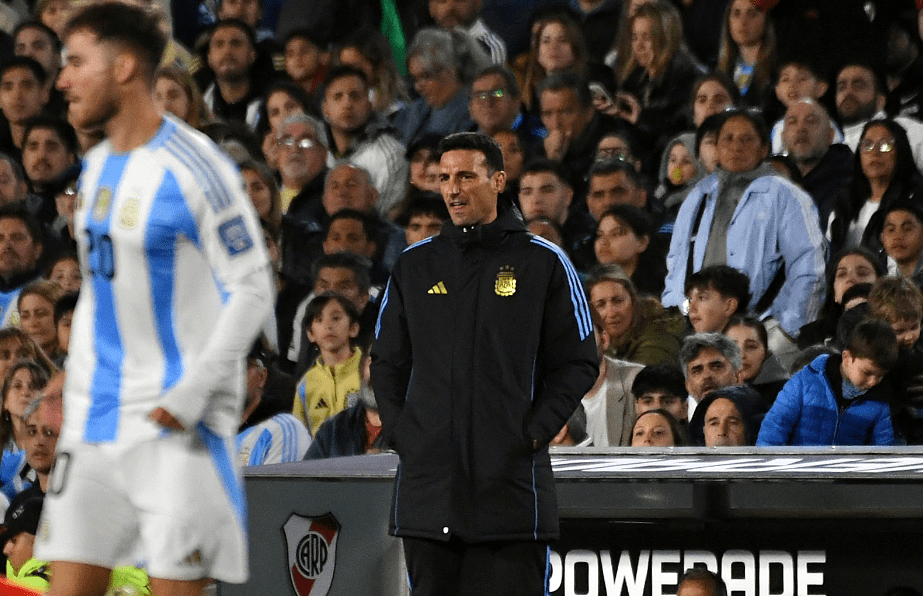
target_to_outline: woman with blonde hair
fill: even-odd
[[[155,76],[154,101],[159,110],[163,113],[168,112],[197,129],[213,119],[204,101],[201,92],[188,71],[176,66],[166,66],[159,68]]]
[[[681,16],[676,8],[663,0],[640,5],[630,18],[631,46],[627,56],[619,55],[616,74],[621,90],[616,96],[615,106],[603,106],[603,111],[623,118],[636,125],[640,135],[647,140],[648,146],[655,148],[671,137],[691,127],[686,108],[690,90],[697,79],[706,72],[684,46]]]
[[[63,288],[57,283],[43,279],[27,284],[20,292],[17,303],[21,329],[40,346],[42,350],[52,361],[61,354],[54,317],[55,304],[64,294]]]
[[[732,78],[740,92],[743,104],[747,106],[764,107],[771,91],[777,65],[776,35],[772,19],[748,0],[734,0],[729,3],[724,16],[718,60],[716,70]]]

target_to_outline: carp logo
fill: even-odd
[[[293,588],[298,596],[326,596],[331,585],[335,568],[337,540],[341,526],[330,512],[320,516],[310,517],[292,513],[282,528],[286,539],[288,556],[288,567]]]
[[[516,291],[516,280],[514,271],[511,266],[500,267],[495,284],[495,293],[499,296],[505,297],[512,296]]]

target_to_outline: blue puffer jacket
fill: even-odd
[[[838,393],[841,382],[839,371],[841,356],[821,355],[789,380],[764,418],[757,441],[757,446],[793,445],[798,446],[847,445],[892,445],[894,441],[889,405],[885,402],[872,399],[868,393],[851,401],[841,411],[830,384],[835,382]],[[869,391],[874,394],[875,388]]]

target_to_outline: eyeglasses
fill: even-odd
[[[631,158],[631,154],[624,149],[618,148],[599,148],[594,161],[599,162],[611,160],[615,160],[628,163]]]
[[[863,153],[870,153],[876,150],[881,153],[887,153],[894,150],[894,139],[888,139],[877,142],[869,141],[868,140],[861,143],[860,148]]]
[[[472,99],[483,102],[493,100],[499,100],[505,97],[505,90],[501,88],[493,89],[486,91],[472,92],[471,97]]]
[[[303,150],[307,150],[313,147],[317,144],[316,141],[310,138],[306,137],[300,139],[296,139],[291,137],[286,137],[278,140],[277,145],[281,147],[292,148],[297,148]]]

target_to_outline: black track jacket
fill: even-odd
[[[589,309],[576,271],[560,248],[527,232],[517,209],[511,207],[490,224],[463,229],[446,222],[440,234],[406,249],[397,262],[382,300],[372,355],[372,380],[386,440],[400,455],[390,524],[392,534],[446,540],[455,535],[468,543],[501,540],[547,540],[558,536],[558,523],[554,484],[547,447],[598,377],[598,361]]]

